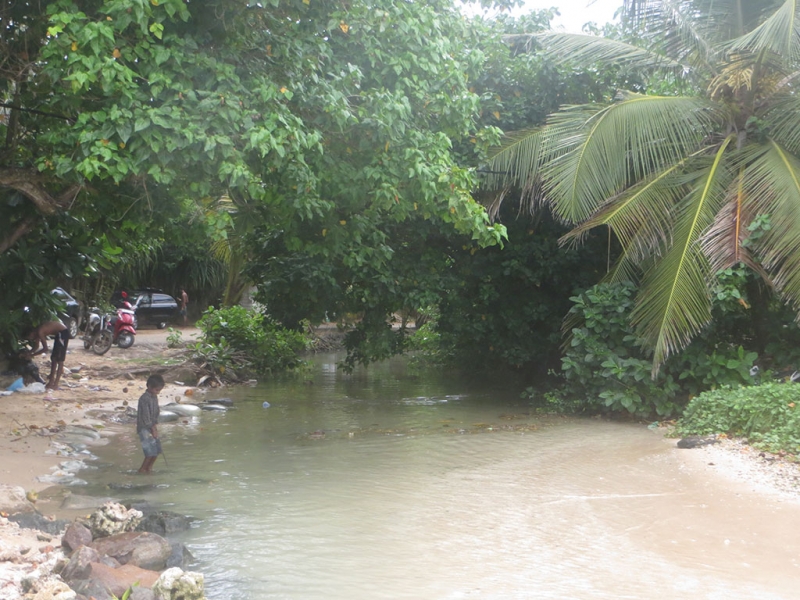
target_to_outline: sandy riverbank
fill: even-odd
[[[57,454],[54,445],[59,431],[70,425],[96,428],[102,430],[107,424],[92,414],[98,411],[124,411],[129,404],[135,407],[139,397],[145,390],[145,384],[149,368],[167,364],[178,365],[185,360],[185,350],[167,348],[165,331],[143,330],[137,336],[137,340],[132,348],[124,350],[114,347],[105,355],[99,356],[83,349],[80,339],[74,340],[70,345],[65,367],[78,373],[65,373],[59,390],[42,393],[15,393],[8,396],[0,396],[0,482],[23,487],[27,491],[40,492],[53,484],[38,479],[54,471],[65,458]],[[173,402],[177,397],[187,401],[187,392],[191,387],[168,380],[160,399],[162,404]],[[42,355],[35,357],[43,375],[49,374],[49,358]],[[183,331],[183,340],[190,340],[197,335],[197,330],[188,329]],[[40,507],[44,513],[51,507]]]

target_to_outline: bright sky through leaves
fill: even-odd
[[[531,11],[553,7],[558,8],[561,15],[554,20],[553,27],[568,32],[579,33],[586,22],[593,21],[599,26],[614,21],[614,13],[622,4],[622,0],[526,0],[524,8],[516,9],[511,13],[515,15],[525,14]],[[473,6],[466,10],[471,14],[478,14],[480,9]]]

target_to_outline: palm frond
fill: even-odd
[[[786,0],[776,11],[759,25],[746,34],[730,41],[727,49],[732,52],[748,52],[756,54],[766,51],[771,52],[793,62],[800,58],[800,30],[798,20],[798,0]]]
[[[683,73],[688,66],[655,51],[637,46],[626,42],[598,36],[583,34],[553,33],[543,33],[539,34],[517,34],[506,36],[507,40],[529,37],[539,43],[547,52],[549,57],[558,64],[594,65],[599,63],[620,65],[633,70],[644,72],[668,71],[676,73]]]
[[[701,236],[713,222],[714,217],[723,203],[732,178],[725,159],[727,146],[736,138],[731,134],[719,147],[710,166],[687,176],[686,182],[692,189],[681,207],[671,246],[666,253],[645,275],[641,291],[632,315],[632,322],[643,337],[654,350],[653,373],[657,373],[663,363],[671,354],[684,348],[691,340],[711,319],[711,303],[707,285],[709,265],[699,243]]]
[[[745,200],[746,196],[744,186],[745,169],[741,167],[735,183],[730,189],[727,202],[718,213],[712,225],[702,238],[700,242],[704,252],[708,258],[711,272],[715,273],[741,263],[746,265],[761,276],[767,283],[771,280],[766,272],[752,255],[746,243],[750,233],[748,226],[751,222],[753,217]]]
[[[587,218],[608,199],[616,196],[635,183],[678,162],[701,147],[703,140],[713,132],[712,124],[716,117],[713,107],[702,99],[626,94],[622,100],[600,110],[587,121],[583,110],[574,115],[570,110],[559,111],[548,122],[548,126],[556,126],[579,131],[579,134],[561,141],[553,151],[558,157],[542,167],[542,174],[555,214],[564,221],[575,223]]]
[[[800,160],[772,139],[767,145],[753,149],[754,156],[747,169],[744,185],[751,213],[769,215],[769,226],[758,239],[752,242],[756,254],[760,256],[765,269],[770,273],[776,288],[796,306],[800,306]]]
[[[800,121],[797,117],[800,112],[800,97],[790,91],[790,93],[781,93],[772,98],[768,108],[761,117],[769,133],[771,139],[794,154],[800,154]]]
[[[690,162],[709,150],[703,149],[647,178],[606,203],[593,215],[559,239],[561,245],[579,243],[590,229],[602,225],[609,225],[619,240],[627,256],[634,262],[639,262],[657,248],[667,245],[675,205],[688,192],[679,179],[681,172]]]
[[[483,179],[482,187],[489,189],[498,189],[513,185],[523,188],[528,186],[541,166],[542,162],[542,148],[543,132],[541,128],[506,133],[500,146],[490,149],[488,156],[489,175]]]

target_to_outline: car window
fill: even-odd
[[[153,304],[172,304],[176,302],[171,296],[164,294],[153,294]]]

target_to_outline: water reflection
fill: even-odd
[[[686,598],[795,598],[800,548],[792,533],[800,524],[799,508],[708,488],[707,482],[682,469],[675,450],[643,426],[551,417],[537,418],[514,391],[463,383],[451,378],[407,376],[398,360],[348,377],[335,369],[335,357],[324,357],[311,384],[292,380],[227,391],[237,407],[224,413],[210,413],[161,428],[168,465],[158,462],[155,476],[145,482],[129,473],[140,453],[133,432],[127,430],[100,452],[104,467],[84,474],[94,494],[144,498],[200,519],[184,537],[206,578],[209,600],[291,599],[506,598]]]

